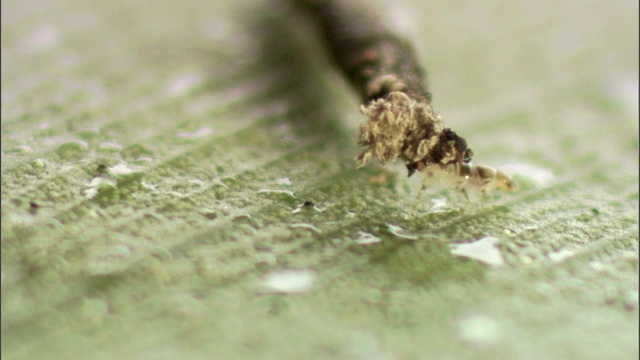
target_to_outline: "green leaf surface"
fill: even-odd
[[[408,179],[402,164],[354,169],[360,112],[357,97],[329,62],[316,33],[305,18],[276,2],[169,1],[2,1],[2,357],[6,359],[326,359],[636,359],[638,355],[638,2],[621,1],[405,1],[373,3],[414,43],[428,73],[435,106],[447,125],[466,138],[475,155],[474,162],[501,168],[520,183],[517,193],[497,193],[467,205],[455,192],[435,191],[416,201],[419,173]],[[470,249],[486,261],[485,250],[502,260],[492,265],[459,254]]]

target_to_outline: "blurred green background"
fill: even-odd
[[[6,359],[258,359],[638,359],[638,1],[420,1],[372,2],[397,30],[412,40],[428,73],[435,107],[449,126],[468,140],[476,163],[499,167],[520,182],[520,192],[495,195],[467,206],[453,192],[432,192],[416,203],[417,176],[408,179],[402,165],[353,168],[360,115],[357,96],[332,67],[306,18],[277,2],[11,0],[2,2],[2,357]],[[504,262],[491,265],[452,254],[450,244],[472,243],[490,237],[495,245],[475,248],[480,261],[491,254]]]

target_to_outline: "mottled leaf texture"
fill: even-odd
[[[638,2],[621,1],[370,1],[363,4],[386,20],[385,27],[412,45],[419,67],[428,71],[433,111],[468,142],[474,152],[473,163],[491,165],[514,177],[520,190],[471,197],[470,203],[454,191],[430,189],[416,201],[421,179],[407,176],[404,162],[372,163],[356,170],[360,124],[368,118],[359,111],[362,96],[336,66],[319,28],[288,1],[185,1],[2,0],[1,209],[2,359],[627,359],[638,359]]]

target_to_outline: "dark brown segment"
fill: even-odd
[[[357,0],[289,0],[308,11],[310,20],[317,22],[329,50],[335,62],[360,94],[364,105],[361,111],[369,118],[360,126],[361,134],[358,144],[367,148],[355,158],[360,168],[374,158],[384,164],[400,158],[405,162],[410,176],[417,170],[421,170],[432,164],[469,163],[473,153],[467,146],[466,141],[449,128],[445,128],[443,122],[431,107],[432,96],[428,89],[424,71],[420,66],[411,45],[388,29],[369,7]]]
[[[414,50],[408,42],[393,34],[368,7],[355,0],[293,0],[297,3],[308,9],[315,21],[319,23],[328,47],[334,60],[359,92],[364,103],[384,97],[391,91],[401,91],[418,101],[431,103],[431,96],[426,84],[424,71],[418,64]]]

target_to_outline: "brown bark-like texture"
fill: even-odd
[[[409,42],[396,35],[367,7],[357,1],[327,0],[300,0],[294,1],[307,10],[320,27],[328,49],[335,62],[361,96],[364,105],[361,112],[369,117],[361,126],[361,132],[358,144],[367,148],[356,158],[359,167],[366,165],[374,157],[384,164],[400,158],[405,162],[410,174],[432,164],[444,164],[470,162],[472,154],[464,139],[443,124],[441,119],[431,108],[431,99],[424,73]]]

